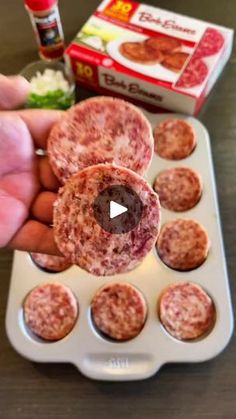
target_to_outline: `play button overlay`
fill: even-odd
[[[98,195],[93,204],[94,216],[98,224],[106,231],[113,234],[123,234],[127,233],[135,228],[141,220],[143,208],[142,202],[136,192],[127,186],[119,185],[115,185],[105,189]]]
[[[128,211],[128,208],[113,201],[110,201],[110,218],[112,219],[118,216],[127,211]]]

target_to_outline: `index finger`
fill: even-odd
[[[22,119],[26,124],[30,132],[35,144],[37,148],[47,149],[47,140],[50,132],[53,126],[60,120],[64,113],[63,111],[52,110],[32,109],[17,111],[17,113]]]
[[[41,253],[53,255],[62,256],[57,247],[54,240],[54,234],[52,228],[46,225],[35,220],[28,220],[23,226],[16,234],[9,243],[7,247],[11,249],[24,251],[31,252]]]

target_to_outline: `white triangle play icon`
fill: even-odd
[[[128,211],[129,210],[125,207],[119,204],[114,201],[110,201],[110,218],[112,219]]]

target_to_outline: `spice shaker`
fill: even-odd
[[[61,59],[63,57],[64,49],[64,38],[58,6],[58,0],[24,0],[25,6],[29,14],[30,18],[36,37],[39,48],[39,54],[41,58],[48,61]]]

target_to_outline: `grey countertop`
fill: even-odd
[[[11,347],[5,333],[5,315],[11,267],[12,253],[3,249],[0,253],[0,413],[1,419],[67,418],[92,419],[107,418],[118,419],[122,418],[137,419],[141,418],[204,419],[232,419],[236,417],[236,341],[234,337],[225,351],[215,359],[207,363],[195,364],[165,365],[152,379],[139,382],[115,383],[90,381],[79,374],[73,366],[62,364],[40,364],[32,363],[20,357]],[[199,116],[200,120],[205,124],[210,133],[224,237],[227,261],[233,299],[235,302],[236,290],[235,280],[236,266],[235,252],[236,248],[236,184],[235,179],[236,151],[236,61],[235,53]],[[7,74],[17,73],[28,63],[38,58],[30,24],[21,0],[0,1],[0,37],[1,41],[0,58],[0,72]],[[154,5],[231,27],[236,27],[236,0],[206,0],[202,1],[196,0],[148,0]],[[67,41],[69,42],[97,5],[99,1],[60,0],[60,9]],[[88,94],[81,90],[81,98]]]

